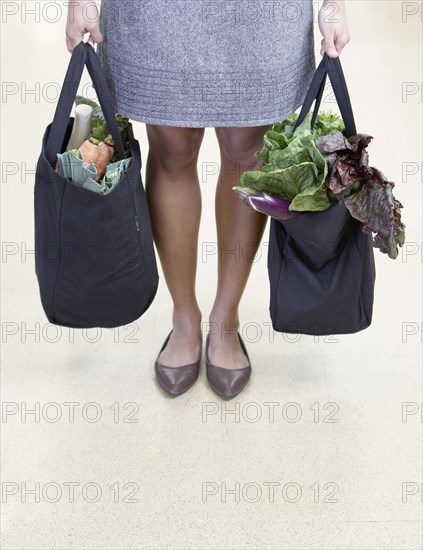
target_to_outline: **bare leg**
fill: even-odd
[[[210,329],[209,346],[209,354],[210,362],[218,366],[231,369],[247,367],[247,361],[236,334],[239,324],[238,307],[250,273],[253,261],[265,229],[267,216],[249,209],[241,200],[238,194],[230,188],[235,185],[244,170],[257,170],[263,165],[262,161],[255,156],[255,152],[262,148],[264,132],[272,126],[238,128],[233,127],[215,128],[220,148],[221,158],[221,167],[217,187],[215,205],[219,256],[218,267],[218,286],[214,303],[209,316]]]
[[[160,355],[159,361],[166,366],[175,367],[194,362],[198,354],[202,315],[195,296],[195,283],[199,226],[201,214],[201,194],[197,169],[198,154],[204,134],[205,128],[186,128],[146,124],[149,143],[149,152],[146,165],[146,177],[145,188],[151,216],[154,239],[167,285],[173,301],[173,332],[166,347]]]

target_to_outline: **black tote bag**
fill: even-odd
[[[47,126],[42,141],[42,147],[36,168],[34,194],[35,266],[43,309],[49,321],[56,325],[79,328],[105,327],[110,328],[127,324],[137,319],[149,308],[155,297],[159,282],[150,216],[141,176],[141,155],[138,141],[134,137],[131,123],[128,137],[132,159],[117,185],[107,195],[101,195],[78,186],[69,179],[59,176],[54,169],[58,153],[63,153],[71,135],[74,119],[70,116],[85,64],[90,75],[109,130],[112,135],[120,159],[125,158],[125,151],[116,121],[109,89],[100,61],[93,47],[88,42],[80,42],[73,51],[52,123]]]
[[[268,275],[270,284],[270,303],[269,310],[273,328],[277,332],[317,335],[355,333],[368,327],[372,320],[375,281],[376,277],[372,234],[362,232],[363,223],[352,217],[342,201],[336,201],[327,210],[305,212],[297,217],[281,221],[271,218],[269,232],[269,244],[267,260]],[[325,53],[314,75],[294,128],[301,124],[316,99],[311,122],[313,128],[328,74],[346,129],[346,138],[357,134],[350,100],[339,58],[331,58]]]

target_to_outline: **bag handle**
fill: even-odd
[[[331,58],[325,52],[322,59],[317,68],[314,75],[299,115],[294,126],[294,131],[302,122],[311,108],[313,101],[316,100],[311,121],[311,128],[313,128],[320,105],[327,75],[329,76],[332,86],[345,126],[345,131],[347,138],[357,134],[352,107],[344,75],[339,57]]]
[[[325,71],[322,77],[321,83],[318,90],[316,98],[315,106],[313,112],[313,114],[311,120],[311,128],[315,127],[314,126],[315,122],[320,106],[324,90],[326,84],[327,72]]]
[[[85,65],[91,77],[108,129],[112,136],[120,159],[126,158],[123,144],[112,106],[112,99],[106,78],[98,56],[90,43],[81,41],[73,50],[51,126],[45,152],[46,157],[53,167],[57,160],[57,155],[66,145],[64,141],[72,109]]]

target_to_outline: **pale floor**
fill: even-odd
[[[48,325],[39,300],[32,253],[33,243],[33,174],[43,131],[54,113],[54,103],[32,96],[22,101],[21,89],[61,82],[70,56],[64,44],[64,14],[57,24],[21,22],[19,14],[3,20],[2,81],[12,83],[12,94],[3,100],[2,256],[2,436],[2,543],[4,549],[261,549],[414,550],[422,547],[421,403],[422,399],[421,341],[422,180],[421,175],[421,12],[402,22],[402,9],[421,10],[420,3],[354,1],[347,4],[352,40],[341,55],[359,131],[375,136],[369,147],[370,161],[396,183],[395,194],[402,203],[408,246],[395,261],[375,250],[377,274],[373,325],[360,333],[315,340],[310,336],[296,337],[271,331],[266,263],[267,229],[240,308],[241,330],[251,357],[254,373],[247,389],[230,403],[223,403],[206,385],[203,359],[201,376],[196,386],[179,399],[166,398],[154,380],[153,363],[170,326],[171,302],[163,277],[154,304],[134,326],[114,331],[74,331]],[[216,281],[216,254],[205,256],[201,249],[215,239],[213,203],[216,175],[202,179],[203,207],[199,248],[198,297],[205,321],[212,306]],[[198,169],[219,160],[214,130],[207,128]],[[134,123],[145,161],[148,148],[144,124]],[[319,58],[320,34],[316,23],[316,54]],[[410,94],[402,100],[402,83],[407,83]],[[24,411],[38,406],[39,419]],[[36,486],[39,497],[29,491]]]

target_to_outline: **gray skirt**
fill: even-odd
[[[116,112],[133,120],[150,124],[186,127],[240,127],[273,124],[289,116],[301,106],[315,70],[313,4],[310,0],[102,0],[100,15],[100,26],[104,39],[96,48],[111,89]]]

